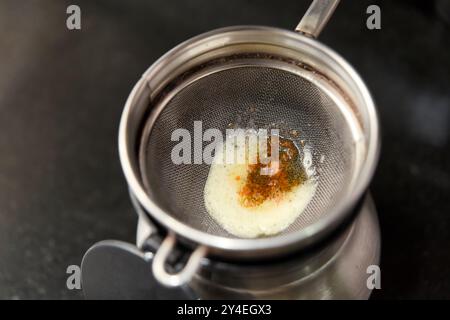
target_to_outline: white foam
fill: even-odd
[[[245,182],[247,171],[247,164],[228,164],[213,162],[206,183],[204,191],[204,199],[206,208],[209,214],[227,231],[236,236],[244,238],[252,238],[277,234],[284,230],[295,221],[298,216],[302,213],[315,194],[316,184],[313,179],[309,179],[303,184],[296,187],[280,199],[270,199],[255,207],[245,207],[240,204],[238,191]],[[238,145],[234,144],[234,148],[238,154],[245,153],[245,145]],[[216,158],[224,157],[225,148],[222,145],[217,151]],[[233,145],[233,142],[226,141],[225,145]],[[235,177],[240,177],[239,181]],[[226,137],[229,139],[234,137]]]

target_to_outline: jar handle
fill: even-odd
[[[176,244],[176,237],[174,233],[169,233],[164,240],[153,258],[152,269],[154,277],[163,285],[169,287],[177,287],[186,284],[190,281],[200,265],[201,260],[206,256],[207,250],[206,246],[198,246],[192,253],[183,269],[181,271],[172,274],[167,272],[165,266],[167,258]]]

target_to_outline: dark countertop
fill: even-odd
[[[182,2],[155,0],[149,1],[75,1],[82,9],[82,31],[68,31],[65,25],[66,9],[73,1],[25,1],[3,0],[0,4],[0,298],[82,298],[81,291],[69,291],[66,287],[66,266],[80,263],[85,250],[101,239],[118,239],[134,241],[136,218],[130,203],[118,158],[117,145],[118,124],[123,105],[132,87],[144,70],[166,51],[187,38],[218,27],[241,24],[257,24],[293,29],[307,7],[310,1],[289,0],[267,1],[210,1]],[[365,79],[377,102],[382,128],[382,150],[380,162],[371,189],[378,208],[382,234],[382,290],[376,291],[372,298],[450,298],[450,89],[450,27],[437,17],[433,2],[417,1],[342,1],[320,39],[348,59]],[[370,31],[365,27],[365,9],[371,3],[378,3],[382,10],[382,30]]]

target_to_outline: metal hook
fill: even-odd
[[[176,243],[176,237],[174,233],[169,233],[162,243],[159,249],[153,258],[152,270],[155,278],[162,284],[168,287],[177,287],[188,283],[197,270],[202,259],[206,256],[207,250],[205,246],[200,246],[195,249],[188,260],[184,268],[180,272],[173,274],[168,273],[165,268],[166,260]]]

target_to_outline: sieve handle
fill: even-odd
[[[169,287],[177,287],[188,283],[196,272],[200,264],[202,259],[206,256],[207,250],[205,246],[198,246],[192,253],[183,269],[177,273],[167,273],[165,266],[167,258],[176,244],[176,237],[174,233],[169,233],[164,240],[153,258],[152,269],[154,277],[163,285]]]
[[[314,0],[310,6],[305,14],[295,29],[296,32],[299,32],[313,38],[317,38],[325,26],[338,5],[339,0]]]

